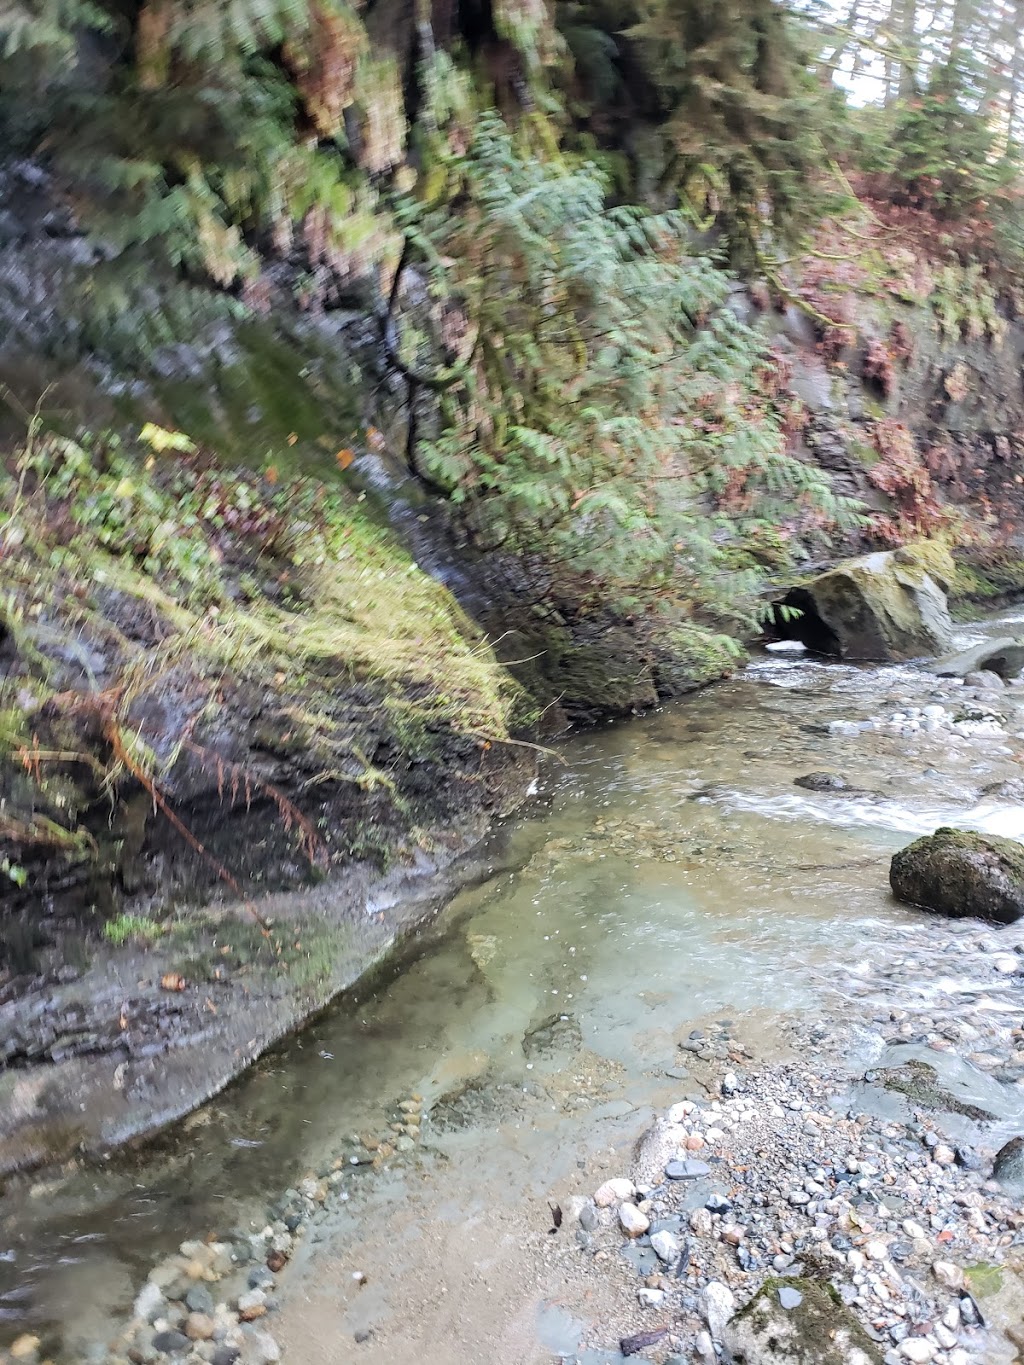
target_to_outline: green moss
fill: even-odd
[[[966,602],[988,604],[1004,600],[1013,600],[1024,595],[1024,558],[1007,549],[985,550],[962,549],[955,553],[955,577],[951,588],[954,597]]]
[[[239,358],[198,383],[190,380],[159,381],[152,384],[167,423],[188,432],[199,444],[218,455],[225,463],[257,468],[273,464],[282,472],[315,474],[330,481],[339,475],[334,456],[339,449],[355,444],[361,425],[361,378],[354,362],[346,371],[337,357],[330,357],[305,342],[276,334],[269,324],[255,321],[239,326],[235,336]]]
[[[968,916],[1008,923],[1024,917],[1024,845],[1006,838],[941,826],[934,834],[920,838],[895,854],[890,867],[890,884],[897,899],[955,917]]]
[[[732,638],[691,623],[686,623],[657,632],[653,642],[657,656],[654,671],[659,694],[663,696],[679,695],[723,678],[733,672],[744,656],[741,646]]]
[[[886,1089],[903,1095],[917,1105],[963,1116],[976,1120],[991,1120],[995,1115],[976,1106],[961,1100],[938,1084],[938,1076],[935,1068],[926,1063],[913,1059],[901,1066],[882,1069],[875,1074],[877,1079]]]
[[[779,1365],[847,1365],[857,1352],[866,1365],[881,1365],[882,1354],[827,1280],[803,1276],[766,1279],[758,1293],[730,1322],[725,1331],[725,1343],[734,1359],[747,1365],[761,1365],[767,1358]],[[779,1291],[789,1291],[799,1297],[792,1308],[782,1308]]]
[[[130,941],[146,942],[151,941],[162,933],[160,926],[148,919],[128,914],[120,914],[103,926],[103,936],[115,946],[121,946]]]
[[[507,739],[509,723],[531,709],[481,633],[443,586],[426,574],[350,493],[304,478],[272,479],[208,468],[180,451],[176,434],[153,428],[151,458],[108,439],[91,446],[56,437],[34,440],[17,460],[15,475],[0,477],[0,522],[20,553],[0,556],[1,631],[15,644],[18,705],[0,712],[0,794],[6,798],[0,831],[18,845],[28,840],[73,849],[90,842],[78,823],[100,784],[133,776],[139,784],[162,783],[181,757],[181,742],[156,754],[157,735],[141,730],[135,717],[158,696],[173,672],[189,698],[190,714],[210,721],[223,702],[226,681],[261,693],[251,742],[316,773],[318,780],[352,781],[364,791],[381,789],[394,811],[401,801],[388,774],[361,752],[359,722],[338,706],[339,694],[357,684],[384,703],[395,728],[395,749],[416,738],[410,756],[424,756],[455,732],[480,745]],[[162,644],[157,652],[124,633],[122,621],[141,612],[153,624]],[[247,775],[228,768],[217,780],[249,792]],[[293,811],[272,793],[287,828],[300,828]],[[119,850],[93,851],[104,867],[116,867]],[[103,669],[102,706],[90,679],[94,666]],[[27,766],[22,758],[36,746],[45,756]]]

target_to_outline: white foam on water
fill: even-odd
[[[782,820],[812,820],[847,828],[863,827],[908,834],[930,834],[941,826],[950,826],[1008,838],[1024,839],[1024,807],[987,802],[968,807],[949,805],[925,805],[910,807],[894,801],[835,797],[820,802],[795,794],[770,796],[736,791],[723,796],[721,801],[732,809]]]

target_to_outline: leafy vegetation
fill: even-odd
[[[16,0],[0,12],[0,128],[10,149],[46,165],[68,250],[57,319],[42,347],[55,370],[89,374],[118,407],[97,438],[65,411],[10,458],[0,492],[0,641],[11,661],[0,705],[0,755],[15,774],[3,820],[15,848],[60,847],[76,859],[99,856],[81,811],[132,782],[160,805],[164,779],[181,761],[212,762],[194,737],[217,710],[227,677],[263,689],[278,720],[276,739],[314,753],[320,772],[399,799],[386,763],[361,750],[333,708],[338,679],[370,689],[397,737],[414,746],[439,727],[481,748],[505,740],[530,710],[479,631],[339,481],[361,446],[406,467],[442,503],[452,533],[502,565],[546,652],[584,694],[606,627],[644,638],[638,660],[653,679],[720,675],[758,622],[766,581],[851,534],[880,544],[963,529],[941,498],[950,449],[919,442],[891,410],[920,341],[905,320],[909,308],[945,343],[998,347],[1022,310],[1024,30],[1019,0],[860,0],[845,14],[829,3],[689,0],[512,0],[395,12],[329,0]],[[889,507],[866,521],[812,459],[812,414],[790,388],[786,356],[768,351],[735,302],[740,278],[762,311],[795,307],[811,319],[827,366],[859,366],[869,390],[859,447],[867,478]],[[188,677],[183,737],[161,750],[144,716]],[[974,375],[962,361],[940,373],[943,402],[970,404]],[[344,332],[359,336],[348,372],[310,362]],[[318,845],[291,802],[263,784],[311,858]],[[345,437],[320,448],[320,411],[344,409]],[[297,440],[313,448],[312,477],[281,473]],[[226,787],[249,798],[250,775],[227,764]],[[632,683],[620,669],[621,708],[630,707]]]
[[[320,837],[293,801],[260,772],[205,746],[203,740],[229,688],[259,688],[264,746],[301,746],[319,765],[318,781],[343,780],[364,788],[389,783],[336,718],[337,678],[372,684],[404,724],[449,729],[484,747],[507,738],[520,692],[452,598],[367,518],[357,500],[312,480],[228,473],[204,460],[183,435],[151,426],[144,431],[149,449],[129,450],[113,435],[82,442],[34,431],[0,483],[0,601],[6,664],[0,707],[0,773],[19,773],[0,813],[0,834],[15,845],[39,845],[95,857],[96,845],[83,820],[92,804],[126,785],[140,785],[187,838],[162,786],[183,760],[213,770],[227,801],[270,798],[307,858],[315,864],[324,853]],[[180,725],[168,728],[159,699],[174,696]]]
[[[756,338],[727,307],[728,280],[706,260],[689,254],[681,216],[606,205],[607,185],[592,164],[570,168],[523,155],[498,119],[484,118],[463,166],[464,195],[458,219],[406,207],[407,238],[431,271],[432,294],[442,302],[442,333],[406,329],[406,370],[444,372],[440,429],[418,454],[424,470],[461,507],[481,542],[529,554],[540,536],[557,575],[573,575],[580,595],[632,609],[660,595],[698,603],[742,622],[757,589],[751,558],[741,570],[733,552],[771,528],[798,544],[801,536],[828,530],[850,512],[833,497],[817,469],[790,457],[764,388],[765,355]],[[459,355],[442,371],[435,357],[447,344]]]

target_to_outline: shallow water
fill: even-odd
[[[910,838],[948,822],[1024,839],[1024,806],[980,796],[982,786],[1020,774],[1018,738],[977,739],[952,747],[943,734],[832,736],[829,721],[866,719],[950,696],[951,687],[911,667],[857,668],[765,654],[733,681],[632,722],[570,741],[548,776],[537,806],[495,840],[495,875],[457,897],[412,948],[403,972],[371,999],[339,1007],[148,1153],[52,1182],[12,1188],[0,1203],[0,1340],[32,1323],[71,1361],[85,1358],[88,1344],[103,1340],[155,1259],[186,1236],[243,1226],[276,1193],[337,1150],[343,1135],[381,1131],[400,1099],[416,1092],[433,1109],[439,1147],[450,1134],[486,1128],[496,1107],[539,1080],[560,1088],[559,1142],[572,1145],[595,1120],[658,1101],[681,1028],[710,1018],[755,1015],[767,1023],[806,1018],[851,996],[871,997],[886,966],[911,953],[917,974],[905,991],[907,1008],[925,1009],[934,998],[989,990],[928,950],[935,922],[890,900],[887,859]],[[794,778],[820,768],[843,773],[853,791],[818,794],[793,786]],[[1021,609],[965,631],[965,640],[1013,632],[1024,622]],[[493,1174],[486,1159],[460,1171],[465,1203]],[[1010,1127],[1024,1117],[1017,1091],[1001,1117]],[[994,995],[992,1009],[1011,1009],[1013,1000]]]

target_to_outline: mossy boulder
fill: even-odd
[[[1001,923],[1012,923],[1024,916],[1024,845],[1009,839],[943,827],[894,854],[890,869],[890,883],[896,899],[953,917],[974,917]]]
[[[732,1360],[749,1365],[881,1365],[883,1356],[828,1283],[806,1277],[769,1278],[749,1304],[728,1323],[723,1335],[723,1343]]]
[[[790,633],[816,651],[850,660],[894,661],[950,651],[953,629],[946,598],[946,580],[941,571],[944,558],[942,550],[928,544],[889,552],[878,552],[845,562],[788,592],[781,605],[799,610],[797,619],[780,623]]]

